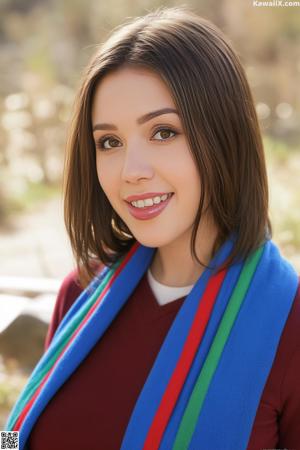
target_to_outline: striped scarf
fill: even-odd
[[[207,269],[202,273],[176,315],[133,409],[122,443],[121,450],[183,450],[187,449],[224,450],[239,450],[246,449],[262,392],[272,365],[283,329],[297,291],[298,277],[293,267],[281,255],[274,242],[269,239],[245,260],[232,264],[229,269],[218,271],[218,266],[224,262],[232,250],[234,239],[232,235],[218,251]],[[39,416],[50,400],[96,344],[130,296],[149,267],[155,249],[144,246],[136,242],[126,255],[109,268],[105,267],[79,296],[62,320],[47,350],[39,361],[17,401],[8,419],[6,430],[20,432],[20,450],[25,449],[28,437]]]

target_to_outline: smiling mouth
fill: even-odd
[[[145,202],[144,200],[138,200],[131,202],[127,202],[128,204],[137,209],[141,209],[141,210],[158,206],[163,203],[165,202],[174,195],[174,192],[172,192],[164,194],[165,198],[164,199],[160,198],[164,196],[159,196],[159,201],[157,202],[158,201],[154,202],[153,200],[157,197],[153,197],[152,199],[152,204],[145,204]],[[144,203],[138,205],[138,202],[141,201]]]
[[[174,195],[174,193],[169,193],[168,197],[164,200],[160,201],[159,203],[147,206],[143,206],[141,205],[140,207],[132,205],[130,202],[127,202],[127,206],[130,214],[136,219],[142,220],[146,220],[154,218],[159,215],[167,208],[169,203]]]

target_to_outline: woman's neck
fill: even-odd
[[[191,229],[189,232],[170,243],[157,249],[154,255],[150,268],[153,277],[159,282],[168,286],[181,287],[191,285],[195,283],[206,268],[201,265],[192,258],[190,247]],[[199,227],[196,242],[196,252],[199,259],[206,265],[211,261],[214,243],[217,236],[217,229],[213,224],[202,221]]]

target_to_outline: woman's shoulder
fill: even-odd
[[[83,288],[80,284],[77,269],[72,269],[63,279],[58,292],[55,303],[45,340],[44,349],[46,350],[50,344],[55,332],[63,318],[66,313],[80,294]]]
[[[299,382],[300,364],[300,290],[299,279],[297,291],[282,332],[273,364],[263,392],[257,412],[251,436],[247,449],[256,449],[266,447],[279,447],[300,448],[299,427],[300,399],[300,386]]]
[[[286,342],[288,342],[290,346],[290,351],[293,357],[297,356],[299,361],[299,371],[300,369],[300,332],[299,334],[300,326],[300,277],[299,279],[298,288],[290,311],[283,331]]]
[[[57,297],[57,301],[69,303],[69,301],[73,296],[72,294],[79,292],[81,292],[84,288],[81,283],[79,277],[79,273],[77,268],[75,268],[66,275],[63,279],[60,286]]]
[[[295,346],[300,346],[300,335],[299,331],[300,327],[300,277],[298,277],[298,285],[296,293],[289,313],[284,329],[284,332],[288,334]]]
[[[56,305],[58,303],[64,315],[76,299],[87,286],[90,282],[86,280],[85,284],[81,281],[78,268],[75,268],[66,275],[63,279],[58,293],[57,298]],[[92,262],[91,267],[95,275],[104,267],[104,264],[100,262]]]
[[[63,279],[59,288],[56,299],[54,307],[45,342],[45,348],[47,348],[50,343],[55,332],[63,318],[76,300],[80,295],[85,288],[80,281],[79,272],[78,268],[75,268],[68,273]],[[104,265],[101,262],[93,264],[93,271],[94,269],[96,274]]]
[[[299,279],[297,290],[290,310],[281,335],[274,364],[272,368],[273,375],[276,375],[276,385],[280,387],[280,401],[283,402],[289,396],[290,392],[296,389],[300,398],[300,385],[297,380],[297,383],[286,384],[284,381],[288,378],[288,374],[293,368],[296,362],[299,374],[300,366],[300,335],[299,331],[300,327],[300,281]]]
[[[298,347],[300,352],[300,335],[299,331],[300,327],[300,276],[298,279],[298,287],[290,310],[286,321],[283,330],[280,341],[280,347],[285,349],[283,352],[287,358],[289,354],[291,357]]]
[[[300,401],[300,386],[299,382],[300,364],[300,289],[299,285],[287,320],[284,329],[281,342],[281,360],[283,367],[283,372],[280,384],[279,400],[280,398],[279,408],[281,420],[280,421],[280,434],[283,440],[288,437],[286,443],[284,442],[284,446],[288,446],[292,441],[294,446],[300,446],[299,427]]]

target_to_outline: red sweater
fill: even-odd
[[[85,448],[92,450],[119,450],[130,417],[140,392],[167,333],[185,297],[180,298],[165,305],[159,305],[152,292],[145,274],[130,298],[107,330],[85,359],[52,398],[36,422],[29,437],[29,450],[81,450]],[[273,364],[260,401],[247,450],[284,448],[300,450],[300,290],[299,288],[284,328]],[[72,271],[64,280],[60,289],[45,343],[47,349],[57,327],[72,304],[82,291],[76,280],[76,272]]]

